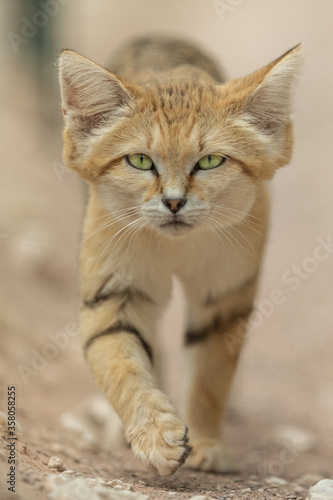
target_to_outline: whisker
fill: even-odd
[[[221,230],[228,234],[237,244],[258,261],[259,259],[255,252],[255,251],[250,241],[246,237],[243,233],[233,226],[230,228],[220,227]],[[235,230],[238,234],[244,238],[247,243],[251,248],[252,252],[247,248],[234,236],[230,230]],[[219,221],[215,219],[215,222],[219,225],[221,225]]]
[[[204,225],[210,229],[211,230],[212,230],[215,237],[222,245],[223,252],[226,257],[227,265],[227,275],[229,271],[229,258],[225,243],[219,234],[216,228],[214,227],[213,222],[214,221],[207,220],[208,225],[204,223],[207,221],[203,221]]]
[[[102,215],[91,221],[91,222],[95,223],[100,220],[107,217],[114,217],[122,213],[123,212],[127,212],[141,207],[141,205],[137,205],[129,208],[128,207],[120,209],[115,211],[109,212],[109,211],[105,214]],[[82,225],[81,225],[71,233],[69,234],[72,235],[82,230]]]
[[[127,225],[129,226],[125,232],[121,235],[113,249],[114,253],[119,245],[119,248],[117,254],[116,253],[113,260],[117,261],[119,254],[123,247],[127,239],[138,227],[139,229],[142,222],[142,218],[140,216],[139,218],[134,221],[133,220],[133,225]]]
[[[83,243],[97,234],[101,231],[106,229],[117,223],[121,222],[127,218],[132,217],[135,215],[135,211],[134,213],[130,213],[126,215],[122,215],[121,217],[112,218],[111,214],[110,216],[109,214],[109,220],[108,220],[101,225],[98,229],[82,240],[77,244],[70,250],[67,252],[62,261],[60,261],[59,265],[63,265],[73,252],[80,248]]]
[[[113,234],[111,238],[110,238],[104,242],[103,246],[102,246],[100,254],[96,262],[94,269],[95,270],[97,266],[103,255],[112,241],[117,237],[116,236],[126,230],[126,229],[137,221],[137,219],[133,220],[135,221],[132,221],[125,226],[120,229],[114,234]]]
[[[252,225],[253,224],[260,226],[258,227],[262,227],[262,225],[267,225],[267,221],[251,214],[250,213],[246,214],[243,213],[243,211],[239,210],[229,207],[222,206],[217,204],[211,204],[211,206],[215,209],[225,211],[232,212],[244,215],[245,220],[246,219],[254,219],[250,221]],[[258,221],[260,222],[255,222]]]
[[[225,212],[218,209],[213,209],[217,216],[218,214],[221,215],[226,218],[234,224],[232,227],[235,227],[235,225],[239,225],[247,228],[255,232],[261,236],[266,236],[266,234],[265,233],[260,231],[252,226],[253,223],[251,221],[251,224],[247,223],[243,220],[244,221],[239,221],[235,219],[229,214],[225,213]]]
[[[229,237],[230,236],[229,232],[224,229],[226,228],[221,227],[218,222],[219,221],[214,220],[210,220],[216,225],[214,226],[218,228],[216,229],[221,232],[224,238],[226,238],[229,243],[234,250],[237,255],[239,260],[241,261],[242,260],[240,255],[234,243]]]

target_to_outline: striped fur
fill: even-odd
[[[81,257],[81,286],[82,292],[81,329],[86,358],[95,378],[122,421],[126,438],[136,455],[163,475],[171,474],[186,460],[185,465],[203,470],[226,471],[232,468],[232,460],[222,440],[220,426],[228,392],[236,367],[244,335],[238,331],[250,313],[255,295],[267,230],[269,205],[265,184],[278,168],[289,162],[292,149],[291,94],[300,59],[299,46],[247,77],[227,82],[210,57],[189,43],[165,37],[147,37],[130,43],[118,51],[110,62],[111,72],[72,51],[64,51],[60,59],[60,79],[64,120],[64,157],[66,164],[89,183],[90,195],[84,223]],[[158,386],[155,374],[156,362],[153,356],[157,323],[170,298],[173,273],[182,281],[187,298],[187,325],[185,339],[187,362],[185,372],[184,423]],[[128,156],[135,153],[147,155],[154,161],[151,170],[140,170],[130,165]],[[205,155],[222,155],[225,159],[222,165],[211,170],[200,170],[198,162]],[[240,339],[231,345],[227,338]]]

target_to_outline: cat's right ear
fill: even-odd
[[[71,50],[64,50],[59,59],[59,75],[62,103],[62,110],[66,126],[78,129],[78,131],[86,133],[101,126],[112,119],[122,115],[129,104],[131,100],[131,96],[120,79],[105,69],[86,58]]]

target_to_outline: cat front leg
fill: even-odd
[[[256,286],[255,279],[244,283],[238,292],[234,292],[217,300],[215,304],[196,303],[192,301],[189,306],[188,330],[185,337],[186,375],[185,406],[185,420],[189,428],[189,435],[193,449],[186,463],[188,467],[207,471],[228,472],[234,469],[233,458],[223,440],[221,429],[222,420],[230,387],[234,376],[246,331],[246,323],[252,309],[252,303]]]
[[[188,445],[187,428],[180,419],[164,394],[158,389],[153,374],[153,366],[155,361],[153,341],[153,332],[155,328],[155,319],[159,308],[155,300],[131,284],[122,289],[110,290],[94,298],[86,299],[81,314],[81,328],[86,359],[98,384],[121,419],[124,427],[125,436],[135,455],[145,463],[156,469],[161,476],[171,475],[186,459],[190,450]]]

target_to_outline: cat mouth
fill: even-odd
[[[162,228],[170,228],[172,229],[189,228],[193,227],[193,225],[178,219],[175,219],[159,225]]]

